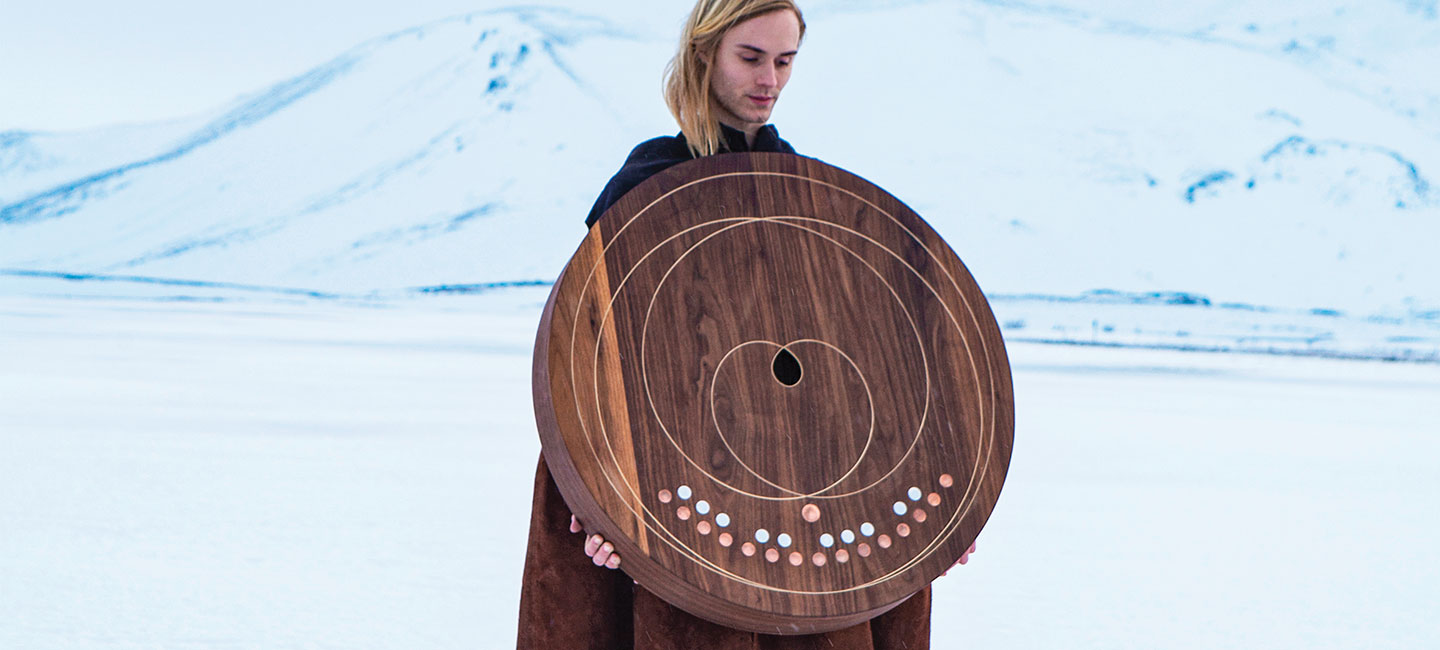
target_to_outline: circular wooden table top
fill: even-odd
[[[857,176],[818,161],[786,154],[725,154],[689,161],[652,177],[618,201],[589,233],[554,286],[539,327],[534,358],[535,406],[545,459],[566,501],[588,529],[613,542],[630,577],[672,604],[724,626],[775,634],[822,632],[849,626],[887,611],[946,571],[973,542],[996,504],[1008,467],[1013,437],[1013,392],[1001,333],[980,289],[953,251],[919,216],[886,192]]]

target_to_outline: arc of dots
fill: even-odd
[[[924,493],[917,485],[905,491],[905,498],[920,505],[939,506],[943,499],[939,492]],[[904,517],[907,513],[917,523],[924,523],[929,516],[924,508],[910,506],[902,499],[893,503],[892,510],[897,517]],[[695,495],[689,485],[681,485],[672,493],[667,489],[658,490],[657,497],[662,504],[670,504],[673,500],[688,501]],[[880,534],[876,537],[876,526],[867,520],[859,526],[859,534],[866,538],[874,537],[877,545],[882,549],[889,549],[895,542],[889,534]],[[709,536],[715,527],[726,528],[732,521],[727,512],[715,513],[713,525],[709,520],[697,520],[696,529],[701,535]],[[817,523],[821,515],[819,507],[814,504],[806,504],[801,511],[802,518],[809,523]],[[826,549],[834,548],[837,540],[831,532],[823,532],[816,538],[820,546]],[[839,540],[843,545],[853,545],[859,539],[854,530],[847,528],[840,531]],[[702,499],[694,502],[693,513],[702,517],[710,514],[712,507],[708,501]],[[771,541],[771,534],[766,528],[757,528],[754,533],[754,540],[763,546]],[[817,551],[810,558],[813,566],[822,567],[828,563],[830,557],[825,551]],[[855,553],[862,558],[871,557],[873,550],[869,543],[862,541],[855,546]],[[741,543],[740,550],[745,557],[754,557],[759,550],[755,543],[748,541]],[[767,548],[762,554],[769,563],[778,563],[783,555],[777,548]],[[789,548],[795,540],[787,533],[780,533],[774,537],[779,548]],[[798,550],[783,556],[792,566],[803,565],[805,557]],[[843,564],[850,560],[851,552],[844,547],[833,551],[835,562]],[[913,531],[908,523],[902,521],[895,526],[895,535],[907,538]],[[734,536],[728,532],[722,532],[716,537],[721,546],[728,548],[734,544]],[[679,505],[676,510],[677,518],[687,522],[692,515],[691,506]],[[950,474],[943,474],[937,479],[942,488],[951,488],[955,482]]]

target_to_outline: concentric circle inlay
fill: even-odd
[[[886,611],[950,567],[973,541],[995,506],[1009,464],[1014,406],[1001,334],[979,287],[944,241],[905,205],[862,179],[814,160],[779,154],[734,154],[702,158],[655,175],[618,201],[591,231],[554,287],[536,340],[536,410],[546,461],[573,512],[594,531],[613,541],[627,573],[660,597],[712,621],[756,631],[806,633],[843,627]]]

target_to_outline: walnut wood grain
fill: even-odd
[[[866,180],[813,159],[781,154],[727,154],[690,161],[654,176],[619,200],[587,235],[553,287],[537,335],[533,375],[536,415],[546,461],[566,501],[589,529],[610,539],[624,559],[623,569],[647,589],[689,612],[724,625],[766,633],[797,634],[839,629],[883,613],[936,578],[970,546],[993,510],[1007,472],[1013,439],[1013,392],[1002,336],[982,292],[951,248],[914,211]]]

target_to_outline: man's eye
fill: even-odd
[[[791,65],[791,60],[777,60],[777,66],[781,67],[785,67]]]
[[[743,61],[754,63],[759,61],[759,57],[754,57],[742,56]]]

